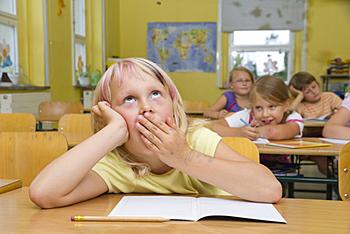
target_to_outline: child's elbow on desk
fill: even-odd
[[[282,187],[280,183],[276,180],[276,182],[269,191],[267,191],[266,197],[268,201],[266,202],[272,203],[276,203],[281,200],[282,196]]]
[[[55,199],[54,199],[48,194],[42,191],[38,188],[31,186],[30,185],[29,192],[29,197],[33,203],[34,203],[41,208],[53,208],[58,206],[56,205],[55,204]]]

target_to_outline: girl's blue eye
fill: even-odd
[[[131,103],[135,101],[135,98],[131,96],[127,96],[129,97],[124,98],[124,103]]]
[[[152,98],[156,98],[160,96],[161,95],[159,91],[154,91],[151,93],[152,97]]]

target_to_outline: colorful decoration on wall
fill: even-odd
[[[65,9],[65,5],[64,0],[57,0],[57,14],[58,16],[62,15],[63,9],[64,7]]]
[[[1,68],[10,67],[14,64],[13,63],[10,56],[10,45],[3,39],[2,43],[1,41],[0,44],[0,52],[1,50],[0,59],[0,66]]]

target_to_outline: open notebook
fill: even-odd
[[[257,140],[253,141],[256,144],[264,144],[279,147],[295,149],[306,148],[327,147],[332,145],[328,143],[316,142],[307,141],[299,139],[289,140],[284,140],[276,141],[278,140],[270,141],[268,139],[258,138]]]
[[[212,216],[221,216],[241,218],[274,222],[287,223],[286,221],[275,208],[272,204],[250,202],[215,198],[201,197],[199,198],[183,196],[124,196],[108,216],[125,217],[160,217],[172,220],[176,220],[197,221],[202,218]]]

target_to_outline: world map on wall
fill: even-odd
[[[172,72],[216,72],[216,23],[208,22],[200,23],[148,23],[147,36],[147,55],[150,60],[160,65],[165,71]]]

